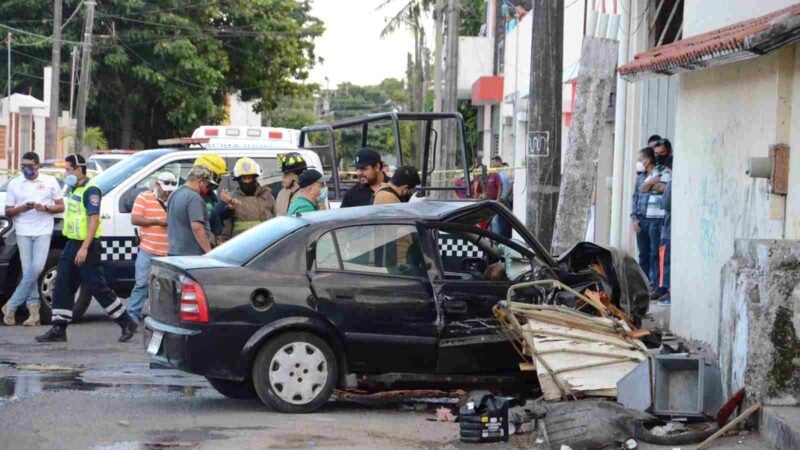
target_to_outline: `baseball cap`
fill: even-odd
[[[189,176],[192,177],[204,180],[208,182],[215,187],[218,186],[218,182],[215,179],[215,174],[208,168],[204,166],[198,165],[194,165],[189,173]]]
[[[172,173],[168,172],[163,172],[158,175],[157,181],[159,185],[163,191],[168,192],[174,191],[177,187],[177,179]]]
[[[391,178],[391,183],[397,186],[408,186],[413,188],[420,184],[421,182],[419,175],[415,167],[411,166],[402,166],[397,168]]]
[[[372,166],[381,162],[382,160],[381,155],[376,151],[372,149],[367,147],[363,147],[356,153],[354,162],[356,169],[362,169],[367,166]]]
[[[319,172],[313,169],[308,169],[299,176],[298,185],[299,183],[300,188],[304,188],[318,182],[322,183],[326,183],[328,181],[329,177],[323,175]]]

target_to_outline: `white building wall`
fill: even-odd
[[[690,37],[743,21],[768,14],[772,12],[795,4],[797,0],[684,0],[684,39]]]
[[[240,99],[238,93],[230,96],[230,112],[229,125],[236,126],[244,126],[261,127],[261,114],[253,111],[253,106],[255,102],[245,102]]]
[[[745,174],[748,158],[768,156],[768,147],[788,135],[785,122],[779,119],[791,111],[781,107],[781,102],[787,100],[779,94],[779,69],[788,57],[793,67],[793,48],[756,59],[688,73],[681,75],[676,127],[673,183],[672,250],[672,304],[671,327],[677,334],[711,343],[716,348],[718,341],[721,294],[721,268],[733,254],[734,240],[738,238],[779,239],[783,237],[784,225],[781,215],[771,219],[770,205],[781,205],[782,197],[769,195],[767,180],[750,178]]]

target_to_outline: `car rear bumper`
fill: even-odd
[[[157,321],[151,317],[146,317],[144,323],[144,347],[146,351],[156,331],[164,334],[156,354],[149,354],[152,362],[158,365],[212,378],[239,380],[244,379],[244,372],[240,358],[241,350],[243,345],[229,339],[219,339],[219,333],[214,332],[218,327],[211,325],[194,325],[190,328],[176,326]]]

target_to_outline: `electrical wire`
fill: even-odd
[[[30,32],[20,29],[14,27],[10,27],[6,25],[0,24],[0,28],[6,29],[6,30],[31,36],[41,38],[44,40],[41,42],[47,41],[58,42],[75,45],[81,45],[81,43],[79,42],[62,39],[57,40],[50,36],[46,36],[35,33]],[[31,44],[17,44],[20,45],[33,45]]]

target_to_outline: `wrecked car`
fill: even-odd
[[[539,279],[556,279],[578,290],[588,288],[605,293],[622,308],[634,313],[636,299],[647,298],[647,281],[636,264],[625,264],[626,258],[592,244],[580,244],[557,261],[506,208],[497,202],[427,202],[343,209],[276,218],[250,230],[204,256],[157,258],[153,263],[150,282],[150,314],[145,321],[145,346],[154,363],[205,376],[213,387],[230,398],[259,398],[275,410],[291,413],[310,413],[323,405],[337,388],[371,374],[413,374],[432,381],[438,376],[509,374],[522,377],[517,353],[493,315],[492,307],[504,299],[512,284]],[[521,240],[509,240],[485,229],[496,213],[508,220]]]

